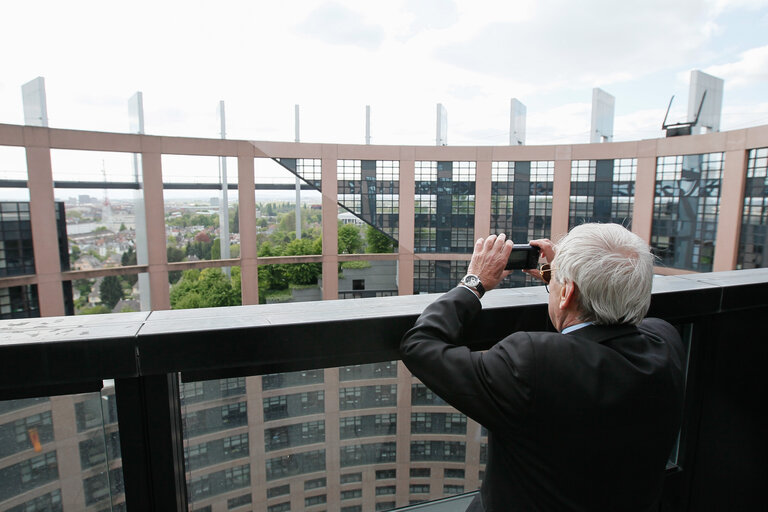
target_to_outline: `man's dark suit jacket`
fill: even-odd
[[[509,511],[652,511],[660,495],[666,463],[677,436],[682,415],[684,350],[677,330],[661,319],[645,319],[640,325],[588,326],[565,335],[554,332],[516,332],[499,342],[486,352],[473,352],[461,345],[467,334],[463,329],[481,309],[480,301],[468,290],[459,286],[428,306],[401,342],[402,359],[411,372],[447,402],[488,429],[488,460],[480,494],[486,512]]]

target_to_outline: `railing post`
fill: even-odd
[[[177,374],[173,373],[164,375],[117,379],[115,384],[127,509],[154,512],[176,511],[183,512],[187,510],[187,500],[183,448],[183,437],[178,380]]]

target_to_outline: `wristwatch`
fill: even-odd
[[[485,290],[478,276],[473,274],[467,274],[461,279],[460,284],[475,290],[480,298],[485,294]]]

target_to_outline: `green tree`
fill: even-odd
[[[231,282],[226,276],[220,268],[207,268],[202,271],[199,280],[200,291],[205,303],[205,307],[212,307],[233,306],[241,304],[240,295],[235,293]]]
[[[108,307],[110,311],[114,308],[117,303],[123,298],[123,289],[120,280],[117,276],[105,276],[102,280],[100,287],[100,298],[103,304]]]
[[[279,216],[278,224],[277,229],[282,232],[290,232],[295,231],[296,222],[296,218],[295,211],[290,212],[286,213]],[[302,228],[304,227],[304,223],[302,218]]]
[[[273,264],[258,266],[258,277],[260,300],[261,303],[265,303],[264,296],[267,290],[287,289],[288,285],[288,280],[284,271],[284,265]],[[281,250],[269,242],[264,242],[259,246],[258,257],[271,257],[282,255]]]
[[[70,264],[72,265],[79,259],[81,254],[81,250],[78,245],[73,245],[71,246],[70,255]]]
[[[222,259],[221,251],[221,247],[220,238],[213,239],[213,244],[211,248],[211,260]],[[230,258],[235,258],[239,257],[240,251],[240,244],[231,244],[230,247]]]
[[[241,267],[235,266],[231,268],[231,276],[230,280],[233,292],[239,298],[241,304],[242,302],[241,276]]]
[[[201,260],[211,260],[211,251],[213,246],[213,242],[209,241],[208,242],[202,241],[195,241],[187,243],[186,252],[187,256],[194,256]]]
[[[122,253],[121,260],[121,265],[124,266],[137,265],[137,258],[135,250],[133,246],[130,246],[126,251]]]
[[[239,233],[239,208],[237,204],[229,210],[230,218],[230,233]]]
[[[284,271],[290,284],[305,285],[316,284],[318,278],[322,273],[322,267],[321,263],[295,263],[284,265]],[[297,255],[301,255],[320,254],[318,243],[308,239],[293,239],[286,247],[284,254],[288,256]]]
[[[87,296],[91,293],[93,284],[89,279],[78,279],[73,282],[75,287],[79,292],[81,296]]]
[[[363,251],[363,241],[358,227],[353,224],[344,224],[339,227],[337,236],[338,244],[338,254],[357,254]]]
[[[366,232],[366,240],[367,244],[366,248],[366,252],[371,253],[392,253],[394,249],[394,240],[382,231],[371,225],[367,225]]]
[[[123,223],[121,223],[119,230],[120,232],[128,230],[125,224]]]
[[[219,268],[207,268],[202,271],[192,270],[185,271],[181,279],[172,289],[170,293],[171,305],[173,309],[184,309],[204,307],[216,307],[240,305],[241,301],[240,295],[233,286],[231,282]],[[239,271],[237,275],[239,281]]]
[[[137,258],[135,250],[133,246],[130,246],[127,251],[123,252],[121,259],[121,265],[126,266],[137,265]],[[138,274],[127,274],[119,277],[131,287],[137,282],[138,278]]]
[[[178,262],[183,261],[185,256],[184,251],[176,247],[172,246],[167,246],[167,262]],[[182,275],[182,271],[169,271],[168,275],[169,277],[169,283],[172,284],[176,283],[180,279]]]

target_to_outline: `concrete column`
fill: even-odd
[[[747,166],[747,151],[743,148],[725,152],[725,157],[720,202],[713,268],[714,272],[732,270],[736,268],[742,219]]]
[[[142,137],[142,176],[147,232],[148,260],[151,294],[151,310],[170,310],[169,287],[167,261],[162,172],[161,149],[159,140],[149,137]]]
[[[556,148],[556,153],[554,167],[552,215],[551,234],[550,239],[557,240],[568,232],[569,216],[570,194],[571,154],[572,146],[560,146]]]
[[[476,240],[481,237],[486,238],[490,233],[491,209],[491,195],[492,191],[491,184],[491,173],[492,165],[489,153],[487,161],[478,159],[476,164],[475,193],[475,210],[474,239]]]
[[[639,143],[638,152],[632,224],[632,231],[650,244],[652,232],[653,207],[654,203],[657,159],[653,141],[644,141]]]
[[[412,375],[403,362],[398,360],[397,397],[397,420],[396,431],[397,435],[396,456],[396,495],[392,497],[397,499],[397,506],[403,506],[408,504],[407,498],[409,494],[410,477],[409,473],[411,464],[410,460],[411,420],[412,403],[411,399]]]
[[[481,425],[468,417],[467,422],[466,451],[465,466],[466,470],[465,477],[465,490],[474,489],[476,484],[478,486],[482,483],[476,470],[470,472],[470,468],[474,469],[480,467]]]
[[[414,234],[415,212],[415,166],[414,155],[412,151],[406,155],[401,155],[399,174],[399,220],[398,239],[399,243],[398,250],[398,295],[412,295],[414,291]]]
[[[242,305],[258,304],[258,273],[255,207],[254,151],[251,143],[243,142],[238,145],[238,206],[240,241],[241,291]]]
[[[83,471],[80,464],[79,443],[85,436],[78,437],[76,430],[75,403],[73,399],[76,395],[66,395],[64,396],[55,396],[50,398],[52,420],[53,424],[56,452],[62,498],[62,503],[66,510],[85,510],[85,503],[83,488]],[[90,398],[99,393],[90,393],[86,396]],[[101,465],[102,471],[105,466]]]
[[[341,502],[340,495],[341,488],[340,479],[341,468],[340,453],[340,413],[339,392],[340,384],[338,368],[325,369],[324,376],[325,410],[325,430],[326,440],[325,444],[326,454],[326,480],[327,510],[339,510]],[[304,505],[303,501],[292,510],[303,510]]]
[[[28,186],[30,198],[30,216],[34,257],[37,280],[38,299],[41,316],[61,316],[65,314],[59,254],[50,150],[48,139],[48,128],[25,127],[23,130],[28,172]]]
[[[265,426],[263,414],[262,387],[262,380],[259,375],[246,378],[249,443],[252,501],[255,510],[267,510],[267,498],[266,491],[268,484],[266,477],[266,461],[268,457],[266,452],[264,440],[264,432]],[[243,168],[238,164],[238,169]]]
[[[321,171],[322,205],[322,277],[323,283],[322,296],[323,300],[329,300],[338,299],[338,222],[337,183],[337,145],[322,145]]]

